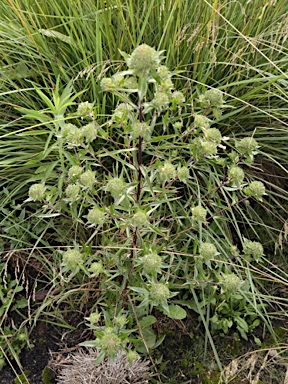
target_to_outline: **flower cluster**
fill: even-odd
[[[228,178],[232,180],[231,181],[232,185],[239,188],[243,182],[245,175],[243,170],[239,166],[233,165],[229,168],[228,173]]]
[[[141,44],[132,53],[130,57],[127,60],[127,64],[129,68],[132,72],[134,76],[139,77],[146,77],[152,73],[156,71],[160,64],[161,59],[160,54],[153,48],[145,44]]]
[[[206,223],[207,210],[200,205],[197,206],[192,208],[191,207],[192,215],[192,219],[194,223]]]
[[[255,260],[257,262],[261,261],[261,259],[264,254],[264,250],[262,244],[258,242],[254,241],[246,240],[243,245],[243,250],[245,257],[246,260],[249,261]]]
[[[76,249],[72,249],[65,251],[63,255],[62,264],[69,270],[74,270],[78,267],[83,264],[84,260],[83,261],[83,257],[80,251]]]
[[[41,201],[44,199],[45,195],[45,188],[44,184],[32,184],[34,185],[30,186],[28,194],[29,195],[29,199],[33,201]]]
[[[106,188],[108,192],[110,192],[114,199],[120,198],[118,197],[122,194],[123,194],[126,189],[126,184],[122,178],[114,177],[116,178],[112,178],[108,181],[107,186]]]
[[[117,351],[119,350],[122,345],[122,342],[118,335],[115,333],[112,327],[106,327],[102,336],[103,337],[99,337],[96,339],[97,345],[97,347],[103,351],[106,355],[110,356],[114,356]]]
[[[149,293],[149,297],[152,304],[156,306],[166,304],[170,296],[170,292],[169,289],[166,284],[154,282],[155,283],[151,283],[151,285]]]
[[[263,196],[264,194],[265,196],[265,187],[263,183],[259,181],[255,181],[251,183],[245,188],[244,189],[244,193],[248,196],[254,197],[256,199],[261,201]]]
[[[165,161],[163,165],[160,165],[158,169],[159,171],[159,176],[161,181],[169,181],[173,180],[176,176],[176,170],[172,163],[168,161]]]
[[[200,257],[205,261],[203,262],[208,262],[218,254],[217,249],[214,244],[206,242],[204,243],[202,243],[199,249],[199,251]]]
[[[99,225],[99,226],[103,225],[105,216],[105,212],[97,206],[96,206],[89,210],[87,217],[88,222],[94,225]]]
[[[236,275],[232,273],[233,274],[227,274],[223,275],[222,284],[222,292],[229,294],[232,294],[238,291],[240,288],[242,284],[241,279]]]
[[[154,274],[158,272],[160,272],[160,268],[162,261],[161,257],[157,254],[153,252],[146,254],[143,258],[143,267],[144,271],[148,274]]]
[[[132,223],[135,227],[139,227],[147,225],[149,223],[148,218],[146,212],[140,210],[134,214],[132,218]]]

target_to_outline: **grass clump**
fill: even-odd
[[[141,353],[149,351],[161,342],[154,333],[155,309],[174,319],[185,319],[187,308],[197,313],[206,331],[205,343],[210,342],[220,368],[221,363],[211,335],[215,332],[226,334],[230,332],[245,339],[260,324],[265,324],[273,335],[269,303],[274,300],[266,286],[275,282],[287,284],[286,274],[264,252],[278,237],[277,246],[281,250],[286,234],[287,189],[283,183],[287,176],[286,122],[287,49],[285,45],[287,4],[283,2],[245,2],[218,4],[204,1],[193,4],[180,0],[171,3],[150,1],[91,1],[71,6],[70,1],[44,3],[17,0],[1,3],[1,58],[0,101],[4,107],[1,119],[0,179],[1,191],[0,224],[2,250],[19,250],[30,265],[40,262],[45,282],[61,289],[72,306],[81,301],[83,290],[93,296],[91,312],[86,321],[96,335],[89,345],[100,347],[108,336],[115,341],[115,350],[105,350],[112,358],[117,348],[131,346]],[[61,298],[46,300],[44,307],[61,303]],[[277,308],[285,309],[285,302],[277,297]],[[90,285],[99,287],[92,293]]]
[[[223,94],[215,89],[205,92],[192,101],[195,105],[194,123],[188,124],[189,105],[183,92],[175,89],[172,72],[163,63],[163,53],[145,45],[139,47],[130,55],[123,53],[128,69],[101,80],[102,90],[112,92],[120,102],[107,121],[101,124],[93,104],[86,102],[78,104],[77,112],[65,110],[76,98],[69,84],[61,95],[57,89],[49,99],[41,90],[35,90],[47,105],[45,112],[19,109],[28,116],[36,115],[39,121],[49,109],[53,151],[58,151],[58,160],[53,166],[53,172],[39,172],[35,176],[29,190],[29,198],[22,204],[39,218],[60,221],[63,228],[69,220],[70,241],[59,244],[59,251],[53,251],[53,247],[48,247],[61,277],[63,289],[68,291],[76,284],[99,287],[87,325],[94,331],[95,339],[81,344],[100,349],[99,362],[107,356],[114,358],[121,347],[129,351],[132,344],[136,351],[148,353],[160,343],[151,326],[156,320],[152,313],[155,308],[170,318],[181,319],[186,317],[186,307],[196,311],[205,328],[220,369],[221,364],[211,336],[216,331],[226,334],[233,327],[238,335],[245,339],[261,322],[270,327],[262,297],[259,293],[247,261],[261,263],[263,252],[262,244],[243,239],[236,216],[251,201],[262,202],[265,197],[265,187],[263,182],[246,180],[245,169],[251,167],[259,148],[257,141],[249,137],[238,140],[223,136],[217,127],[210,128],[225,106]],[[88,143],[81,131],[92,123],[93,132]],[[50,163],[43,159],[41,166],[43,170],[49,169]],[[137,88],[125,88],[132,80]],[[143,71],[142,60],[148,63]]]

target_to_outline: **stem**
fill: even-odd
[[[141,190],[141,185],[142,173],[140,168],[142,164],[142,142],[143,140],[141,136],[139,136],[138,141],[138,168],[137,166],[138,177],[137,184],[136,203],[139,203]],[[139,104],[139,120],[141,124],[143,121],[143,109],[142,102],[140,99]]]
[[[142,143],[143,139],[140,135],[138,138],[138,153],[137,160],[138,164],[134,167],[137,169],[137,186],[136,199],[136,203],[138,204],[140,200],[141,188],[141,183],[142,175],[141,168],[140,168],[142,164]],[[143,121],[143,111],[142,102],[140,99],[139,104],[139,120],[141,124]],[[133,242],[132,247],[135,248],[137,247],[137,228],[135,228],[133,235]]]

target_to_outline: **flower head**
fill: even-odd
[[[206,262],[213,258],[218,254],[217,249],[214,244],[206,242],[204,243],[202,243],[199,249],[199,253],[202,259]]]
[[[148,220],[146,212],[140,210],[134,214],[132,218],[132,224],[136,227],[144,226],[148,224]]]
[[[87,217],[88,222],[94,225],[99,225],[99,226],[103,225],[105,216],[105,212],[101,209],[98,207],[96,206],[89,210]]]
[[[89,273],[90,271],[93,275],[93,277],[96,277],[104,271],[104,267],[102,263],[100,262],[95,262],[91,263],[91,264],[89,268]]]
[[[157,273],[160,269],[160,268],[162,261],[161,257],[155,253],[154,252],[150,252],[152,253],[146,254],[143,258],[143,268],[145,272],[149,274],[153,274]]]
[[[210,121],[206,116],[197,114],[194,117],[194,123],[197,128],[200,128],[204,130],[209,128],[210,126]]]
[[[165,65],[161,65],[157,68],[157,72],[162,79],[163,79],[167,78],[170,74],[169,70]]]
[[[222,291],[226,293],[230,293],[231,294],[236,292],[237,291],[238,291],[242,284],[240,279],[237,275],[233,274],[225,274],[224,276],[223,274],[222,285]]]
[[[207,141],[213,142],[214,143],[218,145],[221,143],[222,137],[221,132],[216,128],[209,128],[206,130],[204,130],[204,135]]]
[[[265,196],[265,187],[263,183],[259,181],[255,181],[251,183],[244,189],[244,193],[248,196],[254,197],[256,199],[261,201],[263,196],[264,194]]]
[[[81,130],[82,136],[84,137],[86,142],[90,143],[92,141],[96,139],[97,135],[97,130],[98,132],[97,125],[95,122],[90,122],[90,123],[82,127]]]
[[[151,284],[151,287],[149,293],[149,297],[153,305],[159,305],[167,303],[168,298],[170,297],[170,293],[169,289],[166,284],[160,283],[155,283],[155,282]]]
[[[34,184],[30,186],[28,194],[29,195],[29,199],[35,201],[41,201],[44,199],[45,195],[45,188],[44,184]]]
[[[217,153],[217,147],[216,143],[209,141],[205,141],[201,143],[202,149],[202,151],[203,155],[208,156],[215,156]]]
[[[129,350],[127,353],[127,359],[130,365],[131,363],[132,365],[133,361],[137,360],[141,359],[140,358],[139,354],[135,351],[133,350]]]
[[[177,169],[177,175],[180,181],[184,183],[187,183],[188,180],[190,175],[189,176],[189,171],[188,167],[184,166],[179,166]]]
[[[163,165],[159,166],[158,171],[159,169],[160,180],[163,181],[169,181],[173,180],[176,176],[176,170],[172,163],[168,161],[165,161]]]
[[[178,91],[176,91],[171,94],[170,99],[171,102],[177,104],[175,105],[180,105],[185,103],[185,97],[182,92]]]
[[[83,168],[79,167],[81,166],[75,165],[71,167],[70,168],[68,172],[68,177],[71,178],[79,175],[83,172]]]
[[[132,132],[131,134],[132,138],[137,140],[139,137],[139,136],[143,137],[147,141],[151,139],[151,127],[145,122],[135,122],[132,126]]]
[[[115,199],[116,199],[124,192],[126,188],[126,184],[122,178],[115,177],[110,179],[107,184],[107,191],[109,191],[113,197]]]
[[[155,49],[145,44],[142,44],[135,49],[132,53],[130,57],[127,61],[127,66],[128,64],[129,69],[133,71],[133,75],[139,77],[146,77],[153,72],[157,70],[161,60],[160,55]]]
[[[91,313],[88,319],[89,320],[91,324],[95,324],[98,323],[99,319],[100,320],[101,315],[99,313],[95,312],[93,313]]]
[[[122,343],[121,339],[120,339],[111,327],[106,327],[103,335],[101,338],[97,338],[97,347],[101,349],[106,355],[110,356],[114,356],[117,351],[121,347]]]
[[[91,189],[92,188],[95,181],[95,173],[90,170],[85,171],[80,177],[80,182],[83,186]]]
[[[82,142],[83,137],[82,134],[81,130],[73,124],[69,123],[66,123],[63,128],[64,134],[64,138],[65,138],[67,143],[73,146],[79,146]]]
[[[245,155],[252,155],[259,147],[259,146],[256,140],[252,137],[248,137],[241,139],[237,144],[236,142],[236,147],[240,153],[240,154]]]
[[[247,240],[246,242],[245,240],[243,247],[243,251],[245,255],[247,260],[249,261],[251,260],[251,256],[256,262],[259,262],[264,254],[264,250],[262,244],[258,242],[254,241]]]
[[[86,101],[87,102],[82,102],[78,105],[77,112],[78,114],[82,116],[86,116],[93,112],[93,103]]]
[[[200,205],[197,206],[192,208],[191,207],[192,215],[192,219],[194,223],[206,223],[207,210]]]
[[[112,116],[112,121],[118,122],[123,124],[127,123],[129,117],[129,113],[131,113],[132,109],[132,108],[129,104],[125,103],[120,103],[116,108]]]
[[[233,165],[229,168],[228,173],[228,178],[231,179],[232,184],[237,187],[240,187],[243,182],[245,175],[243,170],[239,166]]]
[[[154,99],[153,97],[152,103],[159,111],[164,110],[168,108],[169,104],[169,98],[166,92],[157,91],[155,94]]]
[[[210,106],[220,108],[222,107],[224,103],[223,96],[222,92],[220,90],[216,89],[209,89],[211,90],[207,90],[204,94],[205,101],[207,101],[208,102]]]
[[[66,196],[72,201],[76,201],[78,199],[80,192],[80,186],[76,184],[69,184],[66,189],[65,192]]]
[[[82,265],[84,261],[81,252],[76,249],[71,249],[64,252],[63,257],[63,264],[67,269],[74,270],[80,265]]]

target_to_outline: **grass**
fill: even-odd
[[[242,206],[228,217],[234,225],[233,232],[259,238],[271,253],[267,257],[266,271],[255,269],[253,273],[259,274],[259,279],[287,287],[287,264],[283,256],[284,272],[279,271],[279,256],[274,256],[271,250],[282,234],[282,249],[286,239],[286,229],[287,193],[287,121],[288,48],[286,40],[287,32],[288,4],[284,1],[217,1],[188,1],[183,0],[165,1],[140,0],[82,1],[43,2],[26,0],[6,0],[0,3],[0,100],[2,111],[0,119],[0,202],[0,228],[2,248],[15,250],[27,255],[28,264],[34,260],[42,263],[47,280],[57,281],[57,276],[50,272],[56,268],[58,261],[51,261],[47,255],[54,250],[50,243],[60,244],[59,240],[73,235],[74,231],[68,219],[63,227],[62,223],[53,223],[48,217],[39,219],[32,207],[23,209],[22,204],[26,198],[29,186],[46,174],[51,181],[59,174],[59,152],[51,135],[53,128],[53,115],[35,88],[42,90],[50,99],[55,91],[60,93],[71,80],[74,92],[79,94],[75,101],[94,101],[96,108],[97,120],[101,125],[116,104],[116,98],[103,93],[100,87],[100,80],[123,67],[123,61],[119,51],[131,52],[135,47],[143,42],[165,52],[167,67],[176,69],[175,86],[186,94],[187,106],[183,116],[188,127],[192,123],[195,110],[194,100],[196,95],[213,86],[224,92],[227,106],[216,125],[226,135],[237,139],[251,134],[262,145],[254,167],[248,169],[251,179],[264,181],[270,192],[260,210],[252,205]],[[263,283],[263,301],[270,303],[280,299],[280,312],[268,314],[266,326],[271,328],[270,318],[285,316],[286,301],[270,294]],[[46,113],[46,117],[42,121],[29,114],[24,117],[20,111],[20,107]],[[215,234],[221,244],[221,231],[218,236],[216,227]],[[209,174],[203,169],[203,178],[209,178]],[[80,236],[85,237],[84,231]]]

